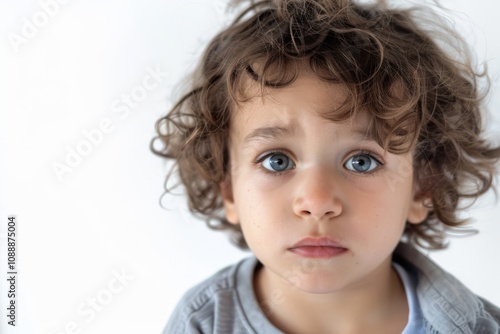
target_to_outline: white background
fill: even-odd
[[[163,210],[159,204],[166,168],[162,160],[149,152],[149,142],[154,134],[154,122],[167,111],[175,95],[172,90],[193,67],[206,43],[227,20],[224,11],[224,1],[122,0],[118,1],[74,0],[61,5],[44,23],[41,5],[50,1],[1,1],[0,10],[0,229],[1,236],[0,333],[160,333],[177,301],[187,289],[219,269],[249,255],[231,246],[225,235],[208,230],[203,223],[189,217],[182,197],[168,197],[164,203],[170,210]],[[447,250],[431,256],[476,292],[499,304],[500,207],[490,195],[467,213],[478,220],[479,235],[462,239],[454,239]],[[441,3],[455,11],[458,26],[477,52],[479,60],[487,62],[494,83],[489,107],[494,117],[489,124],[499,129],[500,85],[500,48],[497,31],[499,6],[487,1],[446,0]],[[6,325],[6,268],[5,231],[8,215],[17,215],[19,239],[18,254],[18,316],[16,329]],[[145,91],[148,95],[134,107],[126,107],[122,94],[138,92],[149,72],[155,69],[161,72],[157,87]],[[79,146],[89,153],[59,180],[53,168],[55,162],[64,163],[70,151]],[[37,19],[40,26],[16,49],[8,37],[22,34],[23,26]],[[95,137],[95,145],[84,147],[85,131],[91,132],[107,120],[111,127],[101,138]],[[90,316],[92,298],[98,298],[98,311]],[[123,277],[121,282],[115,279],[119,272]]]

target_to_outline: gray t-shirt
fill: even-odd
[[[210,278],[189,290],[178,304],[163,333],[168,334],[207,333],[221,334],[236,333],[249,333],[268,334],[283,333],[271,324],[265,316],[256,299],[253,288],[253,278],[255,270],[260,264],[256,258],[252,256],[241,261],[235,265],[222,269]],[[423,328],[421,324],[422,318],[415,292],[415,282],[402,267],[397,265],[397,271],[400,276],[408,296],[410,312],[409,322],[403,333],[408,334],[422,333]]]
[[[255,257],[249,257],[234,265],[224,268],[205,281],[190,289],[183,297],[174,311],[163,333],[168,334],[209,333],[225,334],[232,333],[262,333],[277,334],[282,332],[275,328],[267,319],[258,305],[253,288],[253,275],[259,263]]]

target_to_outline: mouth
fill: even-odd
[[[315,258],[322,259],[331,258],[345,253],[348,249],[344,247],[340,244],[327,237],[317,238],[313,238],[310,237],[303,239],[288,249],[291,252],[302,257],[311,258]]]

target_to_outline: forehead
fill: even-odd
[[[368,126],[369,120],[365,112],[358,113],[354,116],[352,111],[345,109],[348,93],[347,88],[340,84],[326,82],[310,72],[301,70],[295,81],[285,87],[260,89],[260,84],[253,80],[247,79],[244,86],[247,100],[234,107],[232,115],[230,128],[232,134],[244,135],[240,131],[249,132],[262,127],[261,135],[286,135],[290,134],[300,127],[301,119],[313,115],[324,123],[333,123],[332,118],[336,118],[339,113],[349,113],[339,120],[354,132],[362,132],[367,135],[365,130]]]
[[[285,86],[276,88],[270,87],[265,87],[261,88],[260,83],[251,78],[248,74],[244,73],[241,84],[245,95],[243,105],[243,109],[262,107],[264,105],[271,105],[275,108],[279,106],[303,104],[307,104],[319,113],[326,112],[330,112],[338,108],[345,102],[347,94],[347,88],[340,84],[331,83],[321,79],[318,76],[305,66],[299,66],[296,72],[297,76],[293,82]],[[289,94],[293,92],[296,94]]]

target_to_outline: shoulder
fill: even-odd
[[[241,291],[248,293],[253,294],[253,289],[251,284],[254,269],[258,262],[256,258],[252,256],[242,260],[236,264],[224,268],[220,270],[212,276],[192,288],[186,292],[177,305],[163,333],[195,333],[216,332],[215,328],[225,332],[232,332],[232,328],[238,328],[246,326],[241,319],[244,318],[241,303]],[[217,317],[217,323],[214,321]]]
[[[484,312],[490,315],[494,320],[497,326],[496,327],[499,334],[500,332],[500,308],[497,306],[493,304],[484,298],[479,296],[477,297],[482,303],[484,308]]]
[[[483,298],[476,295],[455,277],[443,269],[427,257],[408,244],[400,243],[394,253],[394,260],[417,277],[417,295],[427,327],[437,333],[500,333],[500,309]]]

